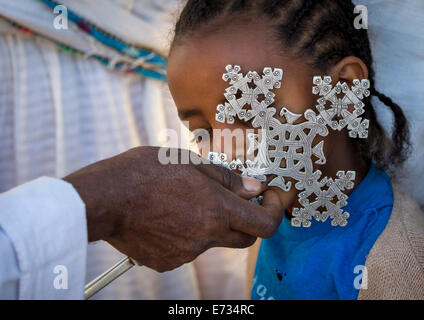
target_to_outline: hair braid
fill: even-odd
[[[401,108],[398,104],[394,103],[392,99],[381,93],[372,86],[371,91],[372,95],[376,96],[382,103],[390,108],[393,114],[394,118],[394,126],[392,134],[392,140],[394,144],[394,149],[400,153],[399,156],[394,159],[395,160],[394,164],[400,164],[406,160],[411,150],[410,136],[409,125],[407,120]]]
[[[235,1],[231,4],[230,11],[236,13],[234,12],[239,12],[247,9],[251,6],[252,2],[251,0],[233,0]]]
[[[281,27],[284,29],[284,33],[286,41],[290,44],[296,41],[300,35],[299,28],[302,28],[306,19],[310,16],[316,6],[320,4],[320,1],[312,0],[304,0],[301,6],[297,9],[293,10],[294,11],[291,15],[293,16],[293,20],[290,20],[284,25]],[[321,1],[321,3],[323,2],[325,1]]]
[[[281,14],[281,9],[286,8],[287,5],[291,3],[291,0],[265,0],[261,2],[262,8],[262,12],[266,15],[272,18],[278,18]]]

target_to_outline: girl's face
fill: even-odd
[[[250,71],[256,71],[261,75],[264,67],[281,68],[284,72],[281,88],[272,90],[276,94],[273,106],[277,109],[277,115],[283,106],[296,113],[303,114],[305,110],[314,106],[317,98],[312,93],[312,79],[314,75],[310,67],[299,61],[286,57],[279,51],[264,37],[265,31],[254,28],[247,30],[235,27],[230,32],[221,32],[216,35],[208,35],[204,38],[198,37],[192,38],[174,47],[169,58],[168,75],[169,86],[177,107],[180,119],[189,122],[189,129],[192,131],[196,129],[242,129],[251,128],[251,123],[238,120],[232,125],[216,122],[217,105],[225,103],[224,91],[230,84],[222,80],[222,75],[225,71],[225,66],[229,64],[241,66],[243,75]]]
[[[239,128],[244,130],[252,127],[250,122],[245,122],[235,118],[235,123],[231,125],[216,121],[217,105],[225,103],[224,91],[230,84],[222,80],[222,75],[225,71],[225,65],[240,65],[243,75],[250,71],[256,71],[261,75],[264,67],[279,68],[283,69],[284,73],[280,88],[272,91],[276,95],[273,105],[277,110],[276,116],[283,106],[295,113],[303,114],[306,110],[315,106],[317,97],[312,94],[312,80],[314,76],[321,75],[305,63],[284,54],[277,43],[273,44],[266,35],[268,31],[263,27],[257,26],[249,28],[243,27],[236,27],[213,34],[203,34],[203,36],[194,36],[177,44],[173,48],[169,58],[168,73],[169,88],[176,104],[180,119],[188,122],[191,131],[198,129],[228,129],[233,130]],[[328,161],[328,156],[339,143],[342,135],[339,131],[336,135],[331,129],[329,134],[324,140],[324,152]],[[228,155],[235,159],[235,154]],[[283,190],[275,190],[281,193]],[[323,168],[319,169],[324,172]]]

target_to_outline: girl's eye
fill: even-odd
[[[205,137],[205,135],[209,135],[209,139],[208,140],[212,139],[213,129],[212,127],[208,128],[197,129],[193,131],[192,130],[193,135],[193,139],[191,141],[192,143],[196,143],[197,144],[202,142],[202,137]]]

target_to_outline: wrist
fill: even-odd
[[[113,218],[113,214],[109,211],[110,205],[108,205],[109,197],[102,192],[102,189],[107,189],[103,183],[103,182],[96,179],[91,175],[75,173],[63,178],[64,181],[71,183],[75,190],[77,191],[85,205],[88,241],[91,242],[107,239],[114,232],[116,224]]]

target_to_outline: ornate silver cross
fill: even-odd
[[[265,182],[267,175],[277,175],[268,185],[278,187],[285,191],[289,191],[293,184],[285,179],[290,178],[296,181],[295,188],[300,191],[297,198],[302,208],[294,208],[291,222],[293,226],[310,227],[312,219],[323,222],[330,218],[332,226],[346,226],[349,213],[340,208],[346,206],[348,197],[343,191],[354,188],[355,171],[339,171],[335,179],[324,177],[319,169],[314,171],[312,156],[316,157],[315,164],[323,165],[327,162],[323,152],[323,140],[313,146],[314,139],[318,136],[324,137],[328,135],[328,127],[339,131],[347,127],[350,137],[368,138],[369,120],[360,118],[364,111],[363,98],[370,95],[369,89],[370,85],[368,80],[354,80],[352,89],[345,83],[338,83],[332,88],[331,77],[313,77],[313,93],[319,96],[316,107],[318,114],[310,108],[303,113],[305,122],[295,123],[302,115],[291,112],[288,108],[283,106],[279,114],[283,122],[276,118],[277,109],[272,106],[275,95],[271,90],[282,87],[283,69],[264,68],[262,77],[255,71],[242,75],[240,67],[228,65],[222,79],[231,84],[224,93],[227,103],[218,105],[216,120],[222,123],[233,124],[236,116],[242,121],[252,121],[253,128],[261,128],[262,136],[255,134],[249,134],[249,147],[247,154],[252,155],[256,153],[254,158],[243,163],[239,160],[228,161],[225,154],[209,153],[209,161],[232,170],[238,169],[246,176],[254,177]],[[352,113],[348,111],[348,105],[355,105]],[[343,93],[343,98],[338,97]]]

